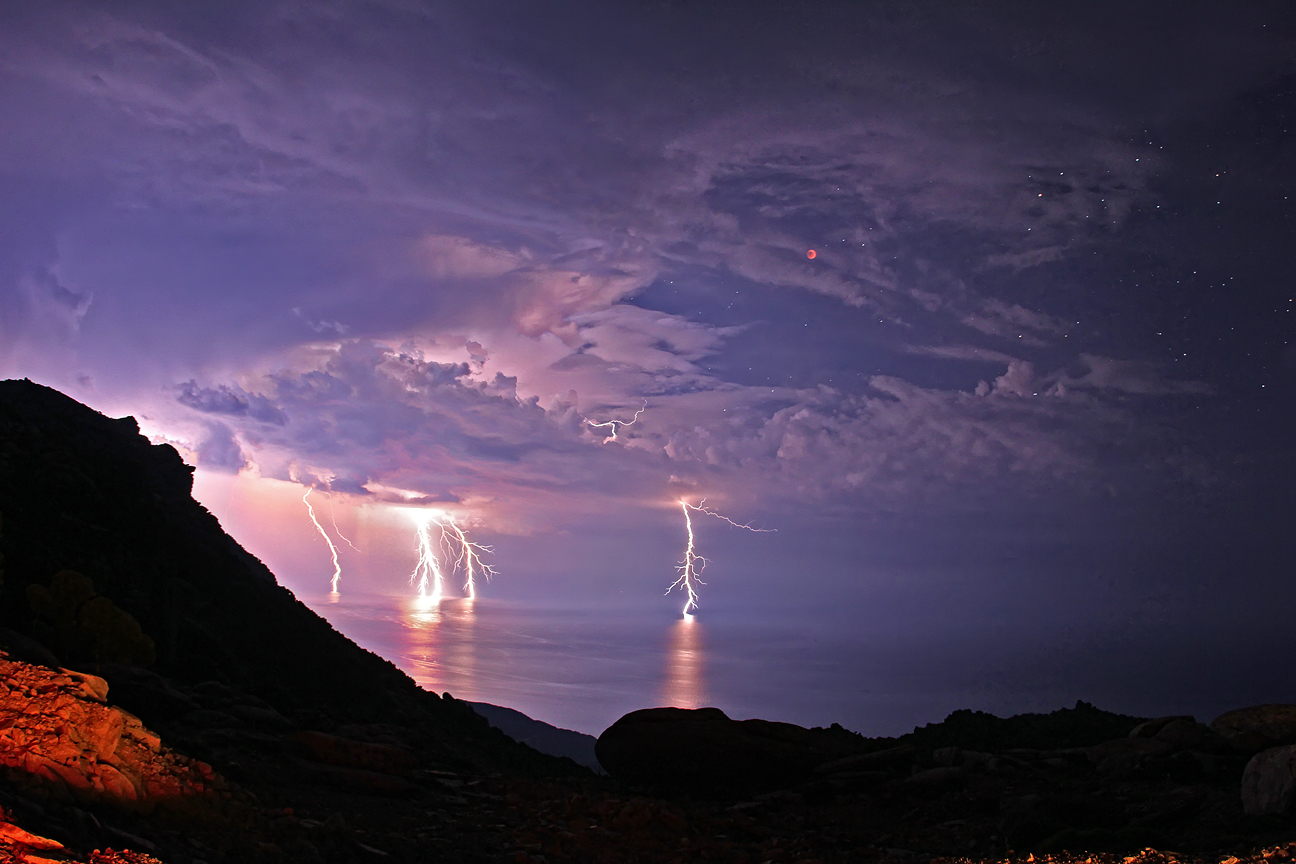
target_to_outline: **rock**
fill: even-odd
[[[947,747],[934,750],[932,754],[932,760],[937,766],[946,767],[952,767],[961,763],[962,751],[956,747]]]
[[[283,730],[291,728],[292,724],[278,712],[272,709],[243,704],[231,706],[229,713],[238,719],[248,724],[274,730]]]
[[[1244,811],[1249,815],[1278,815],[1290,812],[1296,799],[1296,746],[1289,745],[1269,749],[1257,754],[1248,762],[1242,778],[1241,794]]]
[[[962,782],[966,776],[966,771],[958,767],[935,767],[915,773],[902,781],[904,787],[914,789],[934,789],[948,787]]]
[[[809,776],[817,765],[848,754],[840,742],[822,730],[812,730],[790,724],[758,720],[734,721],[717,708],[690,709],[659,708],[630,712],[607,729],[596,742],[596,756],[610,775],[624,781],[680,788],[695,787],[774,787],[794,783]]]
[[[293,760],[296,767],[312,783],[328,785],[361,793],[399,797],[413,794],[418,788],[415,784],[403,778],[386,773],[299,760]]]
[[[1134,769],[1145,759],[1169,753],[1174,749],[1171,744],[1151,738],[1133,737],[1113,740],[1088,748],[1088,760],[1096,766],[1099,773],[1105,775],[1122,775]]]
[[[173,753],[133,715],[117,707],[103,704],[109,690],[103,679],[86,674],[17,662],[0,652],[0,766],[10,769],[11,776],[26,784],[42,788],[58,799],[108,803],[134,810],[151,811],[159,802],[176,803],[187,800],[202,800],[224,785],[209,767]]]
[[[244,722],[228,712],[206,709],[199,709],[185,714],[181,719],[182,723],[193,728],[204,729],[238,729],[244,726]]]
[[[1177,721],[1186,721],[1191,724],[1196,722],[1194,717],[1187,715],[1176,715],[1151,719],[1137,725],[1129,732],[1129,737],[1153,738],[1166,726]]]
[[[111,688],[113,695],[113,702],[150,723],[163,724],[171,722],[201,706],[175,688],[166,678],[143,668],[126,664],[101,664],[98,670]]]
[[[1003,718],[978,711],[961,710],[953,712],[942,722],[921,727],[902,737],[898,743],[914,744],[925,751],[954,746],[962,749],[986,752],[1000,752],[1020,748],[1051,750],[1094,746],[1110,739],[1125,736],[1145,719],[1103,711],[1079,700],[1074,708],[1055,711],[1048,714],[1024,714]]]
[[[1191,717],[1185,718],[1174,718],[1154,734],[1153,740],[1164,742],[1170,745],[1176,750],[1192,749],[1200,745],[1210,732],[1209,728],[1203,724],[1198,723]]]
[[[0,647],[7,651],[14,659],[37,665],[44,665],[53,668],[58,666],[58,660],[52,652],[39,642],[24,635],[8,628],[0,627]]]
[[[1230,711],[1217,717],[1210,725],[1211,730],[1217,733],[1233,748],[1240,751],[1254,753],[1264,749],[1289,744],[1296,744],[1296,704],[1266,704]]]
[[[5,822],[0,822],[0,841],[11,844],[18,844],[33,849],[51,850],[64,849],[63,844],[55,840],[33,834],[15,825]]]
[[[362,742],[314,731],[306,731],[290,736],[283,741],[288,749],[317,762],[344,768],[349,768],[397,776],[405,776],[414,766],[414,756],[405,749],[389,745]]]
[[[960,754],[960,761],[963,766],[988,769],[1000,760],[994,754],[976,751],[964,750]]]
[[[97,702],[106,703],[109,686],[105,679],[97,676],[66,669],[59,669],[61,673],[69,678],[79,686],[81,697]]]
[[[513,709],[481,702],[469,702],[470,706],[493,726],[515,740],[533,747],[541,752],[556,756],[564,756],[598,773],[604,773],[594,753],[595,736],[556,727],[530,717]]]
[[[917,748],[910,745],[903,745],[871,753],[848,756],[822,763],[814,768],[814,774],[832,774],[851,771],[867,771],[911,761],[917,752]]]
[[[1068,829],[1083,831],[1097,829],[1115,829],[1126,822],[1122,805],[1110,796],[1093,796],[1063,792],[1053,794],[1033,794],[1005,797],[1001,803],[1001,830],[1007,842],[1017,849],[1037,847],[1048,838]]]

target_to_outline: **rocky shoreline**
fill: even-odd
[[[1088,706],[1005,719],[965,711],[896,739],[868,739],[837,727],[813,730],[762,721],[732,721],[717,710],[652,709],[627,715],[599,740],[611,777],[599,777],[564,761],[549,772],[498,770],[445,757],[451,752],[414,725],[335,723],[330,730],[304,729],[247,695],[213,681],[190,687],[136,672],[134,680],[192,705],[160,735],[111,700],[112,687],[101,677],[17,661],[0,656],[0,766],[0,806],[6,827],[0,838],[0,860],[197,864],[238,862],[466,861],[816,862],[1032,861],[1157,861],[1288,860],[1296,832],[1285,743],[1250,755],[1249,748],[1296,735],[1293,706],[1263,706],[1225,714],[1209,727],[1181,716],[1139,721]],[[1093,743],[1092,738],[1132,719],[1128,734]],[[1067,746],[977,748],[989,740],[1015,745],[1030,741]],[[688,767],[684,783],[670,774]]]

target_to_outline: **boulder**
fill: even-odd
[[[1087,749],[1087,757],[1101,775],[1120,776],[1133,770],[1147,758],[1168,754],[1175,749],[1171,744],[1154,738],[1128,737],[1109,741]]]
[[[62,843],[56,840],[33,834],[11,823],[4,821],[0,818],[0,843],[8,845],[17,845],[26,849],[51,850],[62,850],[64,847]]]
[[[414,754],[404,748],[383,744],[363,742],[315,731],[303,731],[284,739],[283,744],[289,752],[313,761],[342,768],[354,769],[396,776],[407,776],[416,764]]]
[[[619,719],[599,737],[595,749],[599,762],[609,774],[626,782],[678,788],[752,787],[776,788],[807,779],[817,765],[851,754],[828,730],[812,730],[791,724],[757,720],[735,721],[716,708],[689,709],[655,708],[632,712]]]
[[[1185,721],[1189,723],[1196,723],[1195,718],[1188,715],[1176,715],[1151,719],[1143,722],[1134,727],[1128,735],[1132,738],[1155,738],[1163,728],[1178,721]]]
[[[92,803],[101,802],[141,811],[150,811],[159,803],[193,802],[212,797],[225,786],[209,767],[170,751],[138,718],[118,707],[105,704],[109,688],[104,679],[82,673],[17,662],[0,651],[0,767],[7,769],[9,777],[23,784],[40,787],[60,799]]]
[[[1244,811],[1249,815],[1266,815],[1285,814],[1291,811],[1296,800],[1296,746],[1289,745],[1269,749],[1255,755],[1248,763],[1244,772],[1241,787],[1241,794]]]
[[[113,695],[113,703],[140,717],[150,724],[165,725],[200,707],[197,703],[174,687],[170,681],[154,672],[128,664],[101,664],[98,669],[111,688]]]
[[[937,789],[955,785],[964,781],[967,775],[966,770],[958,767],[948,766],[944,767],[937,767],[919,771],[904,779],[901,785],[909,789]]]
[[[205,709],[199,709],[189,712],[180,718],[180,722],[187,726],[199,729],[238,729],[244,726],[243,721],[228,713],[221,711]]]
[[[898,764],[911,762],[919,751],[913,745],[902,745],[874,752],[843,757],[819,764],[814,769],[815,774],[829,775],[841,772],[865,771],[891,768]]]
[[[309,783],[333,786],[354,792],[384,796],[401,797],[416,793],[418,788],[414,783],[402,777],[387,773],[345,767],[304,760],[296,759],[294,763],[300,773]]]
[[[271,708],[267,708],[250,705],[234,705],[229,709],[229,713],[244,723],[273,730],[286,730],[291,728],[292,724],[278,712]]]
[[[1219,716],[1209,726],[1235,749],[1244,752],[1254,753],[1265,749],[1288,744],[1296,744],[1296,704],[1268,704],[1233,710]]]
[[[1170,745],[1176,750],[1182,750],[1191,749],[1202,744],[1209,734],[1209,728],[1203,724],[1197,723],[1193,717],[1175,718],[1165,725],[1152,736],[1152,740],[1160,741]]]
[[[6,651],[14,659],[37,665],[43,665],[53,668],[58,666],[58,660],[51,651],[39,642],[13,630],[0,626],[0,648]]]

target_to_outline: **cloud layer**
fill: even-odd
[[[797,12],[762,3],[744,23],[714,9],[610,9],[577,3],[560,15],[517,4],[232,4],[222,21],[144,2],[107,11],[71,5],[8,12],[1,93],[15,133],[0,143],[7,205],[1,217],[23,234],[22,251],[5,246],[0,294],[0,369],[50,379],[104,405],[151,413],[214,471],[244,469],[353,492],[513,508],[590,496],[642,503],[685,492],[791,504],[923,512],[935,501],[984,501],[1122,484],[1132,467],[1176,473],[1148,454],[1173,445],[1175,414],[1216,391],[1144,351],[1101,336],[1101,312],[1073,298],[1108,291],[1094,261],[1119,253],[1132,220],[1159,206],[1174,161],[1137,121],[1152,103],[1192,110],[1261,76],[1280,49],[1267,43],[1244,58],[1228,49],[1247,18],[1193,57],[1143,37],[1164,22],[1134,18],[1126,35],[1111,35],[1102,14],[1028,16],[921,4]],[[1113,47],[1128,37],[1156,55],[1145,68]],[[18,205],[21,172],[41,192],[29,213]],[[832,367],[832,382],[804,371]]]

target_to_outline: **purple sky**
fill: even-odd
[[[856,2],[383,2],[5,3],[0,24],[0,375],[42,381],[111,414],[131,413],[198,463],[208,506],[279,570],[331,570],[297,499],[312,484],[347,527],[409,503],[442,508],[496,549],[497,596],[658,603],[682,551],[681,496],[779,533],[752,535],[707,519],[698,543],[713,562],[704,603],[793,611],[912,634],[974,622],[1174,633],[1232,632],[1255,659],[1269,655],[1292,602],[1292,437],[1296,366],[1290,194],[1296,194],[1296,17],[1289,2],[1101,4]],[[365,588],[402,590],[408,549],[376,527],[372,546],[346,556]]]

